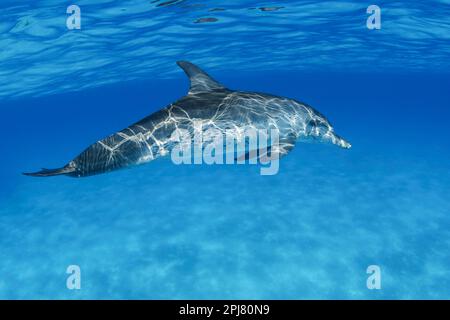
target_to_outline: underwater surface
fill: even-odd
[[[81,9],[81,30],[67,30],[67,4],[59,1],[4,1],[0,5],[0,298],[7,299],[377,299],[450,299],[450,128],[447,122],[450,115],[450,1],[381,1],[381,30],[369,30],[366,26],[368,5],[359,1],[75,1]],[[65,177],[35,178],[21,175],[42,167],[59,168],[92,143],[122,129],[187,94],[189,81],[175,62],[179,60],[193,61],[230,89],[271,93],[307,102],[330,120],[337,132],[352,143],[348,151],[331,145],[298,142],[294,150],[280,160],[279,174],[262,177],[257,165],[174,165],[168,157],[137,167],[82,179]],[[81,290],[69,290],[66,286],[68,265],[81,267]],[[368,290],[366,268],[377,264],[381,271],[381,290]]]

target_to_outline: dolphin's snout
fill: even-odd
[[[332,143],[342,148],[347,149],[351,148],[351,144],[347,141],[341,137],[335,134],[334,135],[332,138]]]
[[[341,139],[338,143],[339,146],[343,148],[347,149],[351,148],[351,144],[345,140],[343,139]]]

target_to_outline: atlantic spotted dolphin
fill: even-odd
[[[257,129],[276,129],[279,134],[279,151],[280,156],[287,154],[293,148],[297,141],[315,140],[321,142],[327,142],[347,149],[351,147],[349,143],[335,133],[333,128],[324,116],[307,104],[291,99],[263,93],[234,91],[226,88],[194,64],[184,61],[176,62],[184,71],[190,80],[190,88],[187,95],[163,109],[152,114],[132,125],[93,144],[62,168],[54,169],[43,169],[36,173],[24,173],[29,176],[44,177],[62,175],[74,177],[84,177],[104,173],[138,164],[146,163],[169,154],[177,143],[173,138],[173,133],[178,129],[182,129],[192,133],[194,129],[194,122],[199,121],[203,122],[202,130],[214,128],[221,132],[234,132],[239,135],[243,128],[251,127]]]

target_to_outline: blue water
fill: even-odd
[[[181,1],[158,7],[163,1],[76,1],[82,12],[82,30],[66,30],[66,6],[57,1],[1,1],[0,16],[0,298],[12,299],[75,298],[200,299],[227,298],[304,299],[377,299],[450,298],[450,174],[450,128],[447,123],[450,115],[450,1],[378,2],[382,10],[382,30],[366,29],[367,5],[358,1],[232,1]],[[307,102],[329,118],[337,132],[352,143],[350,151],[323,144],[300,144],[281,161],[278,175],[261,177],[258,166],[176,166],[168,159],[158,160],[147,165],[83,179],[60,177],[44,179],[21,176],[22,172],[62,166],[90,144],[138,120],[187,94],[188,80],[174,62],[178,60],[191,60],[230,88],[273,93]],[[70,265],[81,266],[81,290],[66,289],[66,268]],[[366,285],[368,265],[381,267],[381,290],[369,290]],[[201,18],[214,18],[218,21],[197,23]],[[261,7],[283,7],[272,11],[261,11]]]

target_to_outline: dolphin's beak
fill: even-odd
[[[351,144],[344,139],[338,135],[333,133],[333,135],[331,139],[332,143],[342,148],[347,149],[351,148]]]

